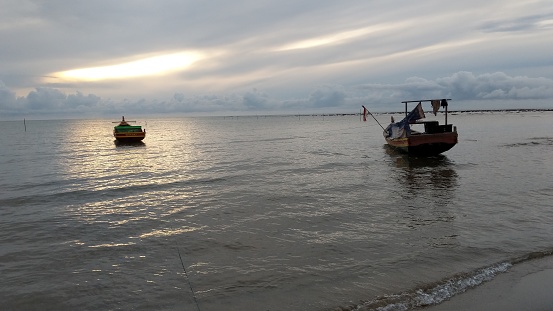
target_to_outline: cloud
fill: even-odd
[[[457,100],[495,100],[499,99],[514,100],[553,99],[553,79],[541,78],[532,78],[524,76],[510,76],[500,72],[477,75],[470,72],[461,71],[447,77],[430,80],[418,77],[413,77],[406,79],[405,83],[393,85],[389,84],[371,84],[359,86],[360,88],[371,94],[372,98],[378,100],[393,99],[394,102],[409,99],[442,98],[448,97]]]
[[[345,92],[341,88],[343,87],[337,86],[325,86],[313,92],[309,96],[308,101],[312,107],[318,108],[321,107],[339,107],[343,105],[344,101],[347,96]]]
[[[486,22],[482,24],[480,28],[485,32],[510,32],[533,31],[545,30],[553,28],[553,13],[550,12],[543,14],[528,15],[512,19],[503,19],[491,20]]]
[[[544,78],[532,78],[524,76],[517,76],[513,77],[501,72],[487,74],[475,75],[469,72],[459,72],[449,77],[441,78],[436,81],[449,95],[461,100],[466,99],[470,100],[479,99],[544,99],[553,98],[553,80]]]
[[[0,115],[5,115],[9,116],[29,114],[47,116],[61,116],[72,115],[77,116],[84,113],[89,115],[99,113],[105,108],[102,103],[101,98],[93,94],[85,95],[80,92],[68,95],[57,89],[44,87],[37,88],[29,93],[25,96],[16,98],[14,93],[7,89],[4,84],[0,81]]]
[[[428,79],[420,77],[411,77],[399,84],[366,84],[346,86],[342,85],[323,85],[313,90],[308,96],[285,100],[279,99],[267,92],[256,89],[223,95],[219,94],[189,95],[182,93],[175,93],[166,99],[149,100],[144,98],[119,100],[104,99],[97,95],[78,92],[71,94],[66,94],[55,88],[37,88],[24,96],[16,98],[15,93],[11,91],[0,81],[0,116],[11,116],[31,114],[45,116],[80,117],[110,115],[125,113],[151,115],[198,114],[202,115],[223,114],[286,113],[323,111],[341,112],[356,111],[361,104],[368,103],[373,107],[387,110],[403,100],[411,100],[437,98],[452,98],[462,106],[463,102],[479,101],[478,108],[485,109],[487,102],[495,108],[501,108],[496,102],[500,100],[503,105],[525,105],[534,101],[550,102],[553,97],[553,79],[539,77],[535,78],[524,76],[511,76],[501,72],[481,74],[462,71],[435,79]]]
[[[249,110],[253,109],[254,110],[260,110],[258,109],[264,110],[268,107],[270,100],[267,94],[265,93],[257,92],[259,91],[255,90],[252,92],[248,92],[243,95],[243,103],[245,107]]]
[[[11,91],[0,79],[0,116],[2,113],[10,113],[13,111],[17,111],[16,101],[16,97],[15,92]]]
[[[15,99],[15,92],[11,91],[5,84],[4,82],[0,80],[0,103],[11,101]]]
[[[75,2],[60,1],[10,0],[4,2],[0,14],[0,81],[0,118],[9,113],[33,113],[54,116],[135,111],[146,114],[160,114],[289,112],[323,110],[347,111],[367,100],[382,107],[405,99],[448,96],[460,100],[550,100],[552,72],[550,49],[553,39],[553,9],[548,0],[519,1],[509,0],[442,2],[431,0],[415,3],[352,0],[346,4],[330,0],[317,0],[268,2],[251,0],[202,2],[187,0],[134,1],[130,0]]]

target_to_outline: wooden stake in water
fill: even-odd
[[[24,117],[24,127],[26,133],[26,122]]]

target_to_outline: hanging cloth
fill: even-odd
[[[437,115],[438,110],[439,112],[440,106],[440,100],[431,100],[431,103],[433,110],[434,115]]]

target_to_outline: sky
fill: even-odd
[[[387,0],[278,0],[204,0],[93,0],[0,0],[0,119],[26,117],[42,118],[135,115],[229,115],[297,113],[356,113],[362,104],[375,111],[402,111],[401,101],[437,98],[451,98],[450,109],[553,108],[553,0],[473,0],[455,1],[433,0],[409,1]]]

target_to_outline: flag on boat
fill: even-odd
[[[405,119],[407,122],[411,123],[417,120],[425,118],[424,109],[423,111],[422,104],[419,102],[417,106],[409,113]]]
[[[366,116],[367,116],[367,112],[368,110],[364,107],[366,106],[362,106],[363,108],[363,121],[365,122],[367,121]]]

